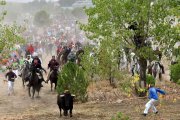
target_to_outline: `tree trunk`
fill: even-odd
[[[140,76],[139,87],[142,88],[146,88],[146,74],[147,64],[147,60],[144,58],[140,57],[139,59],[140,71]],[[143,92],[138,95],[140,96],[143,97],[141,96],[146,96],[146,92]]]

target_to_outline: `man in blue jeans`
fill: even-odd
[[[161,94],[165,95],[165,91],[162,90],[158,88],[155,88],[154,85],[150,85],[149,92],[149,98],[150,100],[146,103],[145,108],[143,115],[146,116],[147,115],[150,108],[152,108],[153,111],[156,115],[158,112],[155,106],[154,105],[158,100],[158,92]]]

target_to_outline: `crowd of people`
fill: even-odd
[[[0,69],[1,74],[8,71],[9,70],[10,74],[6,74],[7,80],[12,82],[9,85],[10,90],[12,90],[13,86],[14,79],[22,75],[22,69],[25,63],[28,62],[31,66],[31,70],[36,70],[36,72],[40,73],[42,77],[42,81],[43,81],[47,82],[49,78],[49,74],[47,80],[45,81],[42,74],[39,70],[43,69],[46,73],[46,70],[42,68],[43,57],[46,56],[52,56],[52,59],[49,61],[48,68],[50,68],[50,74],[52,70],[54,65],[59,66],[59,64],[56,60],[55,57],[65,49],[69,49],[71,51],[77,51],[79,47],[83,44],[85,40],[85,36],[82,31],[80,31],[77,27],[76,21],[73,16],[68,16],[68,17],[64,15],[59,16],[57,15],[52,17],[52,24],[49,26],[41,28],[39,28],[33,25],[28,25],[28,29],[23,33],[23,37],[25,38],[26,42],[25,44],[17,44],[13,46],[10,50],[6,50],[5,54],[1,54],[0,57]],[[31,82],[31,80],[28,85],[28,87]],[[7,93],[10,94],[10,92]]]

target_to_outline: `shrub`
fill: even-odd
[[[85,78],[84,76],[84,72],[83,69],[74,63],[72,62],[68,62],[63,68],[61,72],[59,73],[58,77],[57,90],[59,94],[62,93],[63,93],[63,91],[67,89],[72,93],[76,95],[77,100],[81,101],[83,102],[87,100],[87,92],[88,82]]]
[[[129,120],[130,118],[122,113],[120,112],[119,111],[115,117],[114,118],[113,116],[111,120]]]
[[[180,82],[180,63],[176,64],[175,64],[170,67],[170,76],[172,81],[176,83],[180,83],[179,80]]]
[[[148,74],[147,74],[146,78],[146,82],[147,84],[151,84],[155,85],[155,79],[152,75]]]
[[[136,89],[135,90],[136,94],[140,97],[144,97],[146,95],[147,91],[147,89],[145,88],[141,88],[139,85],[140,80],[140,76],[137,74],[136,73],[131,81],[132,86]]]

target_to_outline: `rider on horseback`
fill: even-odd
[[[46,71],[43,67],[42,69],[40,58],[39,60],[38,56],[35,56],[33,60],[30,68],[31,72],[32,73],[32,72],[39,73],[41,78],[40,80],[42,80],[39,82],[45,81],[42,74],[41,70],[43,70],[46,74]],[[29,84],[26,86],[30,87],[31,82],[32,84],[32,80],[31,78],[29,81]],[[42,87],[43,87],[42,83],[41,86]],[[30,77],[32,78],[32,75]]]
[[[31,55],[27,55],[27,58],[23,61],[28,62],[30,63],[28,64],[31,64],[33,60],[31,57]]]
[[[27,55],[26,59],[22,60],[23,64],[22,66],[27,63],[30,65],[31,65],[33,58],[32,60],[31,55]],[[22,68],[19,74],[20,78],[22,75],[22,70],[23,70]],[[28,74],[27,78],[29,76]],[[30,66],[29,65],[29,67],[30,67]]]
[[[52,75],[52,73],[54,69],[58,69],[59,65],[60,64],[56,61],[55,56],[52,56],[52,58],[49,62],[48,66],[48,70],[50,67],[50,71],[47,77],[46,83],[47,81],[48,83],[51,73]]]
[[[162,57],[162,53],[159,49],[159,48],[158,46],[154,52],[156,53],[154,54],[158,56],[158,61],[159,65],[162,70],[162,74],[164,74],[165,73],[164,68],[164,67],[160,62]]]

